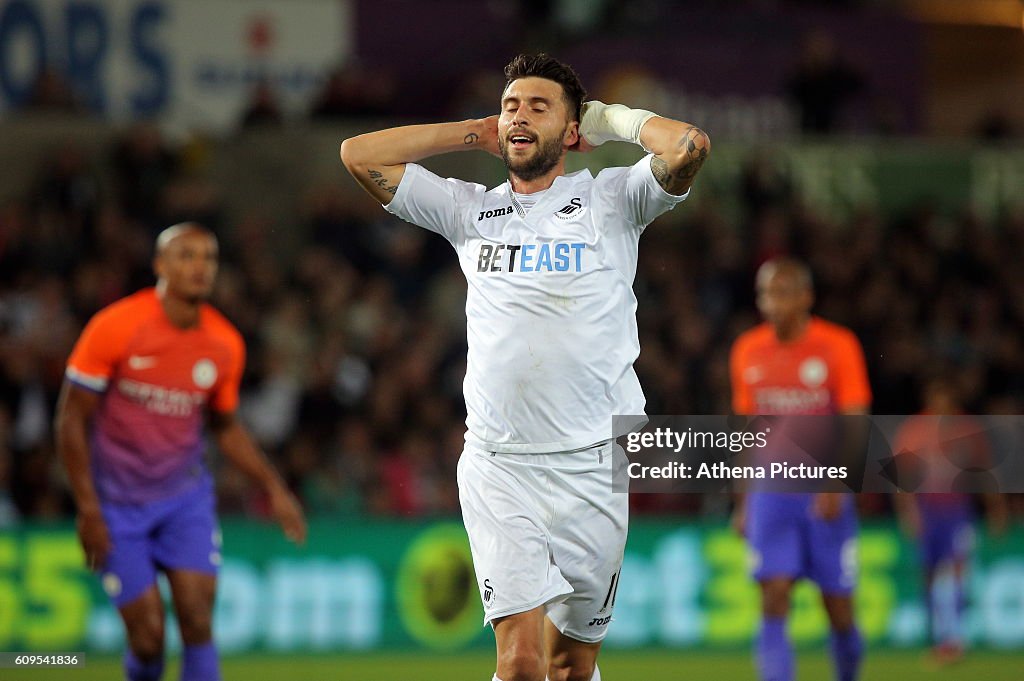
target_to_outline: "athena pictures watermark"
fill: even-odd
[[[616,439],[613,487],[616,492],[699,493],[750,490],[803,493],[828,491],[853,492],[1024,492],[1024,462],[1012,452],[1020,452],[1024,439],[1024,418],[1015,416],[941,416],[907,415],[885,416],[662,416],[616,416],[613,423]]]

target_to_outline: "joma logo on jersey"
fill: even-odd
[[[481,244],[478,256],[478,272],[582,272],[582,252],[587,247],[585,243],[554,242],[535,244]]]
[[[510,215],[515,211],[511,205],[504,208],[500,208],[492,210],[482,211],[479,214],[478,221],[488,218],[505,216],[506,215]]]
[[[562,207],[555,212],[555,217],[564,220],[575,219],[581,216],[586,211],[581,198],[577,197],[573,197],[568,204]]]

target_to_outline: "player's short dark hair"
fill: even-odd
[[[197,232],[211,237],[215,240],[217,239],[216,234],[211,230],[198,222],[188,221],[173,225],[163,230],[158,236],[156,241],[155,250],[156,254],[160,255],[170,242],[181,234],[188,232]]]
[[[580,121],[581,109],[587,94],[577,73],[568,65],[544,53],[532,54],[519,54],[505,67],[504,72],[506,79],[506,88],[515,80],[526,77],[539,77],[554,81],[561,85],[568,109],[574,116],[573,120]]]
[[[803,261],[791,256],[779,256],[763,263],[759,269],[757,277],[759,282],[761,277],[761,270],[767,271],[771,270],[773,274],[781,272],[791,277],[798,286],[813,291],[814,286],[813,275],[809,266]]]

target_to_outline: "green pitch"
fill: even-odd
[[[488,681],[493,673],[493,658],[490,654],[468,653],[456,655],[384,654],[305,656],[250,656],[225,658],[222,666],[224,681]],[[756,681],[749,654],[661,652],[642,653],[610,651],[601,657],[602,677],[608,681],[719,681]],[[868,658],[861,681],[1019,681],[1024,678],[1024,653],[972,653],[963,663],[938,670],[929,666],[921,652],[879,653]],[[119,659],[92,658],[83,669],[1,670],[0,675],[5,681],[28,679],[54,681],[116,681],[122,678]],[[830,681],[833,677],[827,656],[823,653],[808,653],[799,655],[799,681]],[[169,664],[163,678],[167,681],[177,681],[177,662]]]

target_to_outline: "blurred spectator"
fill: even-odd
[[[310,193],[306,202],[310,237],[313,244],[326,248],[362,273],[367,273],[376,265],[375,258],[369,243],[372,234],[365,220],[350,208],[350,203],[333,188],[320,187]]]
[[[333,450],[324,450],[314,438],[304,435],[294,440],[288,450],[286,472],[294,478],[308,513],[319,515],[351,515],[363,510],[363,498],[356,481],[348,476],[342,463]]]
[[[260,371],[262,375],[259,384],[245,393],[239,410],[240,416],[261,446],[268,451],[276,451],[285,445],[296,430],[302,386],[298,377],[289,368],[285,353],[268,348],[264,348]]]
[[[0,530],[8,530],[16,524],[20,516],[12,496],[13,483],[12,468],[13,457],[10,447],[11,414],[7,406],[0,395]]]
[[[349,61],[332,71],[329,75],[322,90],[314,101],[310,113],[312,120],[328,120],[386,115],[391,109],[395,86],[393,77],[385,71],[378,70],[371,74],[363,69],[357,62]]]
[[[662,112],[672,105],[668,93],[670,88],[648,67],[638,63],[625,62],[616,64],[602,73],[598,79],[594,90],[591,96],[596,99],[608,102],[627,102],[634,106]]]
[[[984,115],[977,125],[977,136],[983,141],[991,143],[995,143],[1012,139],[1015,135],[1013,124],[1008,116],[1004,113],[997,110],[993,110]]]
[[[281,125],[284,119],[276,95],[268,81],[259,82],[252,91],[249,101],[240,119],[241,128],[277,126]]]
[[[117,142],[113,155],[113,163],[119,202],[127,217],[141,222],[154,232],[161,227],[158,220],[161,194],[178,169],[178,158],[165,142],[158,127],[151,123],[140,123],[131,127],[124,137]]]
[[[799,58],[786,86],[787,91],[799,111],[802,132],[820,134],[834,132],[839,128],[844,110],[849,101],[864,89],[864,77],[839,54],[832,38],[824,32],[813,31],[804,38]]]
[[[28,98],[27,105],[29,109],[37,111],[48,111],[70,113],[80,112],[82,108],[68,83],[58,71],[51,67],[47,67],[41,71]]]
[[[72,510],[69,497],[61,486],[61,474],[58,469],[56,453],[51,445],[27,450],[17,454],[15,468],[16,484],[13,491],[13,499],[20,513],[25,516],[48,520],[71,516]]]
[[[449,116],[453,120],[460,120],[486,117],[492,115],[498,110],[499,104],[495,93],[501,93],[504,88],[504,80],[500,73],[491,68],[485,69],[481,68],[470,72],[461,82],[452,100]]]
[[[99,183],[96,175],[83,153],[72,141],[68,141],[52,154],[42,169],[33,196],[33,209],[36,214],[36,233],[33,263],[44,271],[66,273],[82,253],[89,253],[94,244],[94,232],[99,202]]]
[[[765,211],[786,206],[793,200],[794,191],[790,180],[778,165],[774,163],[766,152],[756,152],[745,166],[742,178],[742,192],[744,201],[752,219],[758,217]]]
[[[0,290],[8,289],[20,279],[23,273],[31,267],[31,254],[33,246],[32,227],[37,223],[29,213],[27,203],[19,199],[12,199],[0,206]],[[0,301],[0,312],[4,304]]]
[[[219,236],[223,236],[224,227],[222,216],[223,210],[220,193],[213,184],[200,177],[178,177],[165,184],[159,204],[160,210],[160,219],[158,227],[188,221],[196,221],[206,226]]]

